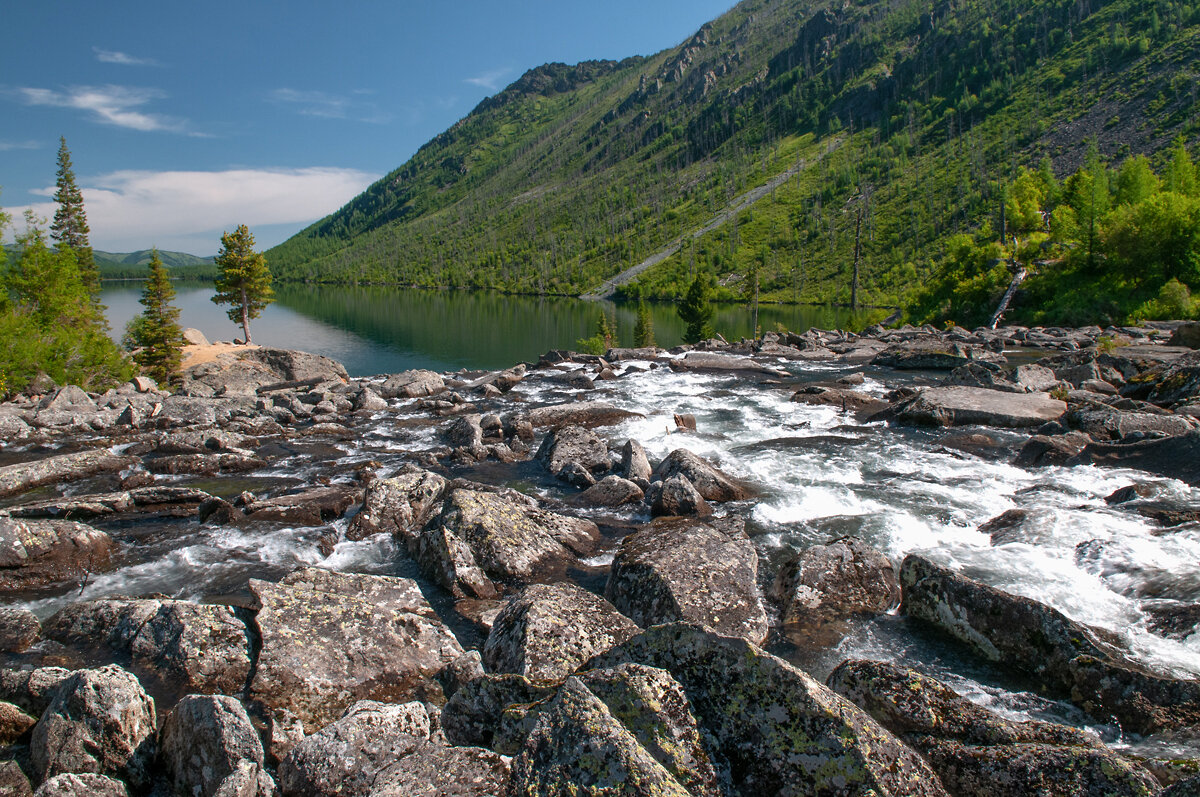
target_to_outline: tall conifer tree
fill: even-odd
[[[241,225],[232,233],[225,232],[222,236],[222,247],[215,261],[218,268],[218,275],[215,285],[217,293],[211,298],[214,303],[233,305],[227,312],[229,319],[242,326],[246,345],[252,343],[249,325],[250,319],[257,318],[261,311],[274,300],[270,274],[264,256],[254,250],[255,242],[246,225]]]
[[[58,154],[58,167],[54,199],[58,205],[51,227],[51,236],[60,249],[64,247],[72,249],[79,269],[81,281],[94,301],[98,299],[100,287],[99,274],[89,240],[89,231],[82,195],[75,181],[70,154],[64,137],[60,137],[60,148]]]
[[[171,303],[176,294],[169,280],[167,271],[155,249],[152,253],[149,265],[149,272],[140,302],[145,307],[134,336],[136,343],[143,348],[134,355],[134,360],[140,365],[162,386],[178,379],[182,357],[183,333],[178,321],[180,310]]]

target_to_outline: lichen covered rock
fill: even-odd
[[[623,614],[642,627],[682,620],[707,625],[724,634],[739,636],[760,644],[768,633],[768,620],[757,591],[758,555],[741,525],[727,521],[721,526],[683,519],[659,519],[624,539],[613,563],[606,589],[606,597]]]
[[[242,703],[232,697],[190,695],[183,698],[166,717],[160,735],[160,757],[178,793],[208,797],[215,797],[230,776],[237,778],[240,767],[248,763],[260,774],[264,763],[264,751],[258,735]]]
[[[338,717],[354,702],[369,699],[395,701],[437,696],[441,689],[432,676],[464,652],[455,637],[437,617],[416,584],[410,579],[338,573],[311,568],[294,572],[277,584],[252,579],[249,586],[256,600],[262,645],[250,695],[268,706],[287,709],[299,717],[308,732],[314,732]]]
[[[553,585],[535,585],[528,587],[509,602],[496,618],[483,650],[483,660],[489,671],[518,673],[535,680],[552,681],[562,680],[593,656],[603,652],[639,633],[639,627],[605,600],[575,585],[564,583]]]

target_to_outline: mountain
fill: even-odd
[[[620,292],[663,298],[680,296],[699,267],[717,275],[723,297],[741,295],[753,273],[766,300],[845,303],[852,296],[856,246],[861,254],[860,300],[868,305],[906,302],[927,278],[951,236],[992,224],[1019,169],[1048,159],[1060,179],[1082,165],[1089,141],[1113,162],[1144,152],[1158,168],[1177,135],[1194,144],[1200,134],[1197,109],[1200,2],[1186,0],[745,0],[679,46],[648,57],[539,66],[491,98],[341,209],[266,253],[278,279],[481,287],[517,292],[579,294],[600,290],[617,274],[646,265]]]
[[[94,253],[102,278],[144,278],[147,273],[152,250],[142,250],[130,253],[112,253],[96,250]],[[174,277],[185,277],[208,278],[215,275],[214,257],[201,257],[186,253],[158,250],[158,256]]]

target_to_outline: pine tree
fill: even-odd
[[[640,347],[651,347],[656,345],[654,335],[652,319],[646,302],[643,300],[639,302],[634,332],[635,346]]]
[[[82,195],[75,181],[70,154],[64,137],[60,137],[56,183],[55,201],[58,205],[51,227],[51,236],[59,248],[70,248],[74,253],[82,282],[94,301],[98,299],[100,288],[99,273],[89,241],[89,232]]]
[[[134,360],[162,386],[178,380],[182,357],[183,333],[178,321],[180,310],[171,304],[176,294],[170,282],[167,271],[155,249],[152,253],[149,265],[149,272],[140,302],[146,308],[139,318],[132,336],[134,341],[142,349],[134,355]]]
[[[1195,195],[1200,184],[1195,166],[1187,149],[1185,141],[1181,136],[1174,141],[1171,153],[1171,159],[1167,165],[1165,177],[1166,181],[1166,190],[1187,196]]]
[[[240,226],[232,233],[225,232],[221,237],[222,247],[215,260],[219,272],[215,283],[216,293],[212,298],[213,303],[233,305],[227,313],[230,320],[242,326],[246,345],[252,343],[249,325],[250,319],[257,318],[263,309],[274,301],[271,278],[264,256],[254,250],[255,241],[245,224]]]
[[[712,286],[710,276],[701,270],[695,277],[677,311],[681,319],[688,325],[683,338],[688,343],[697,343],[713,336],[714,332],[711,323],[715,311],[711,303]]]

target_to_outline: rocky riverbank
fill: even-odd
[[[193,366],[175,393],[141,378],[101,396],[51,384],[0,406],[0,586],[7,598],[0,615],[0,728],[5,735],[0,794],[411,795],[638,794],[890,794],[1200,794],[1200,570],[1179,576],[1141,546],[1147,539],[1187,557],[1200,541],[1200,359],[1193,325],[1179,328],[817,331],[673,350],[612,350],[603,357],[557,352],[498,373],[421,371],[354,379],[330,359],[271,348],[232,350]],[[1103,628],[1005,583],[957,549],[879,543],[864,511],[815,504],[769,472],[787,452],[810,452],[809,466],[837,470],[843,451],[878,445],[895,461],[839,478],[882,492],[929,482],[921,511],[944,514],[952,481],[901,460],[919,450],[953,461],[1061,478],[1014,491],[1015,506],[962,530],[998,552],[1048,551],[1068,539],[1071,562],[1122,595],[1121,614]],[[1063,525],[1037,496],[1097,465],[1121,483]],[[860,655],[862,629],[946,652],[927,668]],[[1009,695],[1056,721],[1013,717]],[[1123,622],[1147,631],[1133,642],[1118,631]],[[984,682],[997,702],[961,687]],[[743,444],[733,430],[751,424],[756,437]],[[985,495],[984,479],[953,486]],[[1147,660],[1159,639],[1168,659]]]

